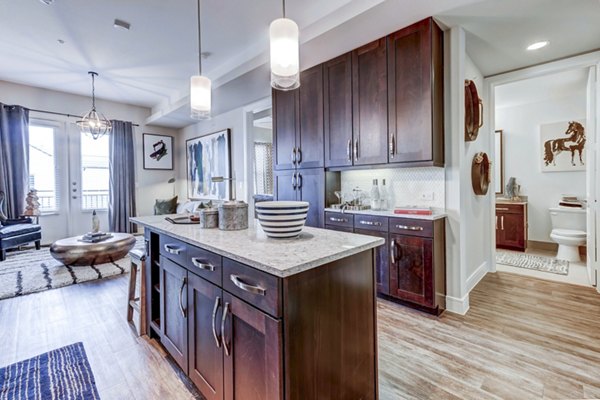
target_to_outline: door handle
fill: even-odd
[[[297,180],[296,176],[297,174],[295,171],[292,176],[292,182],[291,180],[292,186],[292,188],[295,189],[297,188]]]
[[[259,295],[264,296],[266,295],[266,289],[263,288],[259,286],[256,286],[248,284],[242,281],[238,275],[231,274],[230,276],[230,280],[234,283],[234,285],[243,290],[250,293]]]
[[[495,228],[497,231],[498,227],[498,217],[496,214],[495,221]]]
[[[297,155],[296,150],[297,152],[296,147],[294,147],[291,154],[291,158],[292,164],[296,164],[297,160],[296,162],[296,153]]]
[[[298,171],[296,179],[297,188],[300,189],[302,188],[303,182],[303,178],[301,174]]]
[[[193,265],[203,270],[209,271],[212,272],[216,269],[215,268],[213,265],[207,263],[203,263],[202,260],[201,260],[197,258],[192,258],[192,261]]]
[[[179,293],[179,304],[180,310],[182,314],[183,318],[186,318],[186,310],[183,306],[183,301],[182,303],[183,297],[183,290],[186,284],[186,277],[183,277]]]
[[[165,251],[170,254],[177,255],[179,255],[180,254],[182,249],[179,247],[168,244],[165,244],[164,247]]]
[[[300,164],[302,161],[302,153],[301,148],[297,148],[297,159],[296,164]]]
[[[347,143],[347,157],[349,162],[353,161],[352,160],[351,151],[352,153],[352,141],[350,138]]]
[[[218,295],[215,299],[215,301],[212,314],[212,330],[213,336],[215,340],[217,348],[221,348],[221,338],[219,338],[217,333],[216,330],[216,317],[218,309],[221,303],[221,299]],[[221,330],[221,334],[223,333]]]
[[[504,217],[502,214],[501,219],[501,230],[504,230]]]
[[[390,255],[391,263],[394,264],[396,263],[395,254],[395,240],[392,240],[390,244]]]
[[[227,341],[225,333],[225,326],[227,315],[230,309],[230,303],[226,302],[224,306],[223,314],[221,322],[221,341],[224,349],[227,356],[230,356],[230,350],[227,344]]]
[[[394,133],[390,133],[389,150],[389,154],[391,158],[394,158],[395,150],[395,138],[393,134]]]
[[[354,160],[358,160],[358,140],[355,140],[354,147]]]

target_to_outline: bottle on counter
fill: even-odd
[[[371,209],[374,210],[379,210],[380,206],[380,195],[378,185],[378,180],[374,179],[370,194],[371,200]]]
[[[380,210],[388,210],[388,203],[389,205],[388,197],[388,193],[386,185],[386,180],[382,178],[382,184],[380,188],[379,187],[380,205]]]

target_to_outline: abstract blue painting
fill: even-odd
[[[230,130],[226,129],[221,131],[195,138],[186,141],[186,153],[188,197],[192,199],[228,200],[230,193],[230,182],[212,182],[212,177],[220,177],[229,178],[231,169],[230,152]]]

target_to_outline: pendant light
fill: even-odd
[[[92,109],[82,117],[82,120],[76,122],[82,133],[89,135],[95,140],[96,140],[106,134],[110,133],[112,126],[111,122],[101,113],[97,112],[95,102],[95,78],[99,74],[93,71],[88,72],[92,79]]]
[[[205,76],[202,76],[202,62],[201,39],[201,27],[200,22],[201,18],[200,9],[200,0],[197,1],[198,7],[198,56],[199,74],[191,77],[190,82],[190,95],[191,117],[199,120],[211,118],[211,80]]]
[[[286,18],[285,0],[283,0],[283,17],[273,21],[270,26],[270,56],[271,78],[271,86],[276,89],[285,91],[295,89],[300,86],[299,67],[299,29],[297,24],[290,19]]]

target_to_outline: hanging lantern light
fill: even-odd
[[[79,127],[81,132],[90,136],[95,140],[96,140],[106,134],[110,133],[112,126],[111,122],[107,119],[106,119],[102,113],[97,112],[95,102],[95,78],[99,74],[90,70],[88,73],[92,78],[92,109],[82,117],[82,120],[75,122]]]
[[[197,21],[198,27],[198,50],[199,60],[198,58],[199,71],[198,75],[195,75],[190,78],[190,97],[191,117],[195,119],[209,119],[211,116],[211,80],[205,76],[202,76],[202,62],[201,39],[201,27],[200,22],[201,18],[200,9],[200,0],[197,1],[198,9],[198,17]]]
[[[270,26],[270,56],[271,78],[271,86],[276,89],[285,91],[295,89],[300,86],[299,65],[299,29],[297,24],[293,21],[285,17],[285,0],[283,0],[283,17],[273,21]]]

